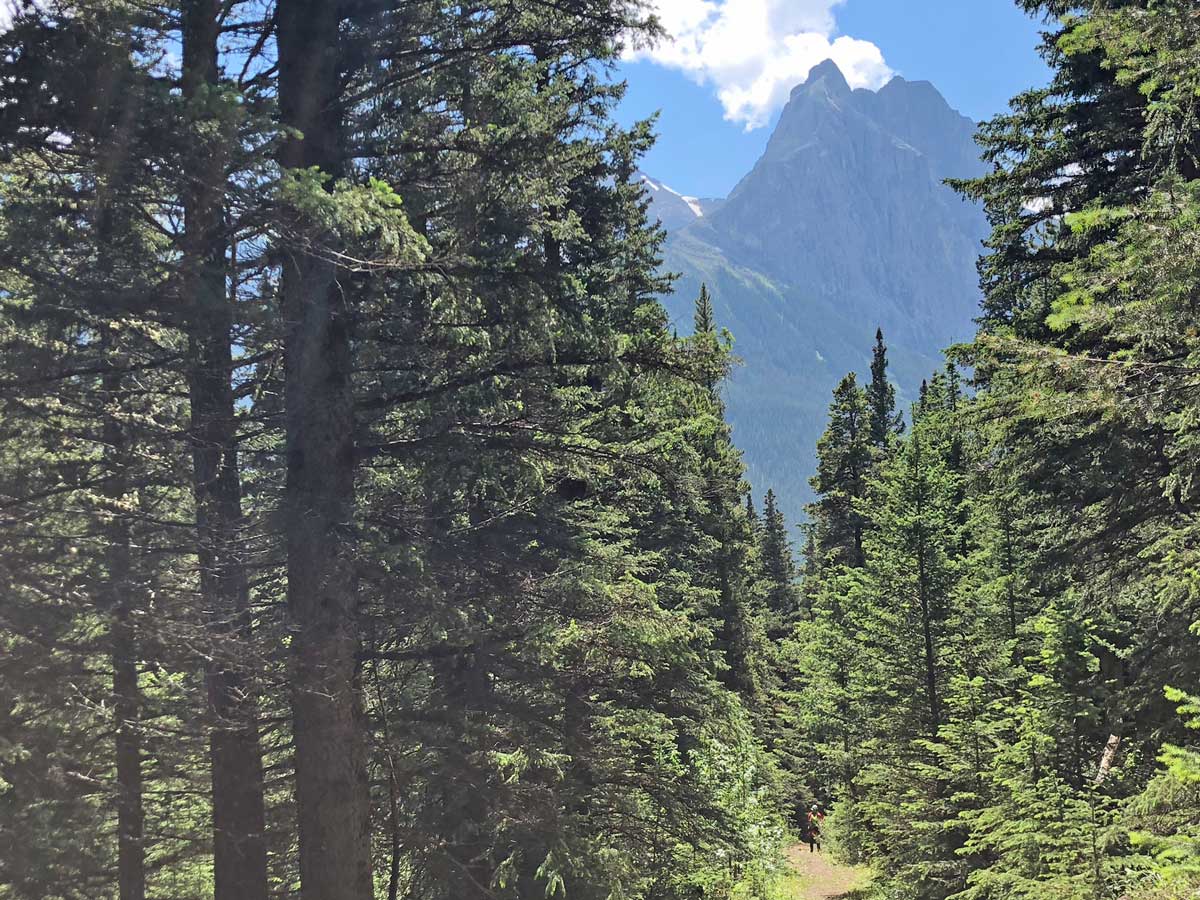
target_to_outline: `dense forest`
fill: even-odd
[[[1194,522],[1200,449],[1200,13],[1189,0],[1022,0],[1045,23],[1051,86],[1024,94],[979,133],[988,174],[956,186],[989,212],[979,336],[926,381],[912,410],[898,410],[882,332],[869,373],[848,375],[834,393],[800,541],[770,492],[755,500],[725,418],[721,384],[736,361],[707,290],[698,291],[693,332],[681,337],[663,312],[662,238],[636,174],[653,125],[617,126],[614,66],[626,44],[662,38],[639,0],[503,0],[449,4],[412,0],[50,0],[21,6],[0,43],[0,897],[13,900],[369,900],[567,897],[600,900],[784,900],[795,896],[782,856],[814,802],[828,809],[829,850],[870,867],[880,899],[1184,900],[1200,891],[1200,563]]]

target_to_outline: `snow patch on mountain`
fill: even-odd
[[[664,183],[657,182],[643,173],[640,180],[652,190],[652,199],[657,200],[653,195],[665,192],[679,198],[694,214],[698,218],[702,218],[705,214],[699,198],[684,195]]]

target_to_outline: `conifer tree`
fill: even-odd
[[[1195,131],[1184,126],[1192,100],[1182,100],[1196,74],[1183,48],[1197,43],[1190,17],[1152,3],[1130,2],[1075,9],[1067,4],[1025,3],[1030,10],[1071,11],[1042,51],[1055,72],[1050,89],[1025,94],[1010,113],[983,128],[983,143],[991,158],[1005,161],[989,176],[964,187],[985,202],[995,227],[984,264],[985,326],[970,355],[982,392],[983,416],[995,424],[1005,489],[1020,494],[1016,538],[1031,549],[1021,593],[1039,603],[1078,603],[1077,615],[1093,625],[1097,671],[1064,688],[1104,698],[1104,711],[1086,727],[1086,755],[1099,759],[1112,738],[1136,755],[1141,740],[1149,757],[1174,724],[1158,692],[1170,677],[1152,663],[1133,664],[1124,635],[1139,634],[1162,613],[1142,601],[1159,590],[1151,559],[1172,557],[1190,502],[1167,485],[1179,485],[1171,422],[1180,410],[1165,414],[1153,398],[1182,397],[1175,388],[1149,384],[1171,376],[1163,366],[1191,356],[1189,314],[1136,274],[1155,268],[1154,283],[1173,292],[1189,279],[1171,260],[1194,170]],[[1009,625],[1032,612],[1014,592]],[[1153,186],[1165,181],[1174,200],[1161,206]],[[1034,209],[1015,201],[1017,194],[1047,198]],[[1139,564],[1127,566],[1129,540],[1138,544]],[[1126,728],[1133,719],[1140,722],[1136,738]]]
[[[1159,759],[1163,768],[1131,802],[1128,812],[1128,824],[1134,830],[1134,843],[1151,858],[1157,885],[1169,895],[1186,896],[1200,887],[1200,836],[1197,824],[1200,820],[1200,804],[1195,786],[1200,780],[1200,756],[1193,742],[1165,747]],[[1179,714],[1194,726],[1200,705],[1195,697],[1176,688],[1167,689],[1168,700],[1178,705]]]
[[[202,0],[185,0],[182,7],[181,34],[182,53],[181,92],[195,151],[183,164],[189,174],[180,189],[184,212],[180,289],[186,310],[190,422],[201,603],[212,633],[207,678],[212,730],[210,741],[212,776],[214,897],[218,900],[265,900],[268,892],[265,803],[254,673],[246,663],[257,656],[250,644],[250,591],[243,544],[246,540],[236,403],[234,397],[235,283],[229,273],[224,184],[232,139],[223,108],[228,101],[220,82],[220,10]]]
[[[168,707],[146,677],[151,669],[184,680],[177,658],[161,650],[187,633],[176,629],[188,576],[161,564],[182,562],[167,528],[180,504],[174,438],[179,426],[179,379],[168,364],[178,349],[160,298],[169,291],[169,240],[146,220],[167,216],[158,192],[169,193],[156,163],[170,152],[145,120],[162,122],[173,106],[150,64],[162,33],[156,11],[106,7],[55,11],[26,9],[4,36],[9,48],[5,119],[0,134],[5,156],[3,358],[8,448],[5,455],[8,587],[29,618],[16,614],[11,646],[18,659],[28,647],[59,648],[55,665],[77,688],[52,718],[62,739],[63,759],[48,758],[29,772],[32,784],[57,772],[91,773],[92,787],[73,782],[76,795],[103,786],[98,810],[84,797],[59,794],[45,822],[26,818],[30,843],[56,840],[46,824],[75,833],[69,814],[79,814],[96,829],[87,852],[43,855],[47,868],[21,880],[29,896],[102,890],[122,898],[142,898],[154,889],[163,854],[164,795],[147,782],[155,767],[179,765],[192,746],[186,736],[164,748],[148,727],[189,706]],[[42,704],[36,666],[12,686],[23,704]],[[93,704],[110,719],[106,724],[78,715],[79,704]],[[70,597],[71,616],[46,615]],[[47,106],[38,100],[47,89],[55,93],[60,104]],[[79,724],[93,727],[89,736],[70,733]],[[35,453],[24,461],[15,450],[23,445]],[[108,872],[111,884],[97,884],[96,872]],[[80,79],[78,66],[88,67],[93,80]]]
[[[758,617],[754,602],[754,524],[742,507],[741,497],[747,493],[740,453],[734,447],[719,390],[720,381],[729,366],[730,349],[728,336],[719,335],[713,317],[712,300],[704,285],[695,302],[695,331],[691,342],[697,354],[697,368],[703,390],[694,410],[697,428],[695,437],[703,510],[699,527],[711,545],[711,553],[696,562],[697,569],[708,574],[696,581],[715,591],[717,597],[713,612],[717,620],[717,646],[726,659],[728,685],[753,708],[760,702],[761,647],[757,646]]]
[[[995,171],[977,181],[959,184],[969,195],[983,201],[995,223],[981,267],[984,329],[1009,324],[1020,334],[1042,339],[1049,336],[1045,320],[1057,289],[1052,285],[1055,265],[1066,258],[1086,254],[1103,234],[1073,235],[1060,217],[1103,200],[1119,206],[1137,196],[1158,164],[1157,154],[1143,155],[1142,133],[1146,101],[1132,82],[1119,78],[1100,53],[1074,50],[1074,37],[1090,28],[1088,15],[1074,15],[1082,6],[1070,0],[1019,0],[1019,5],[1032,15],[1046,15],[1060,24],[1046,33],[1040,52],[1054,73],[1050,86],[1023,92],[1012,100],[1010,111],[980,125],[980,141],[985,161],[999,164]],[[1096,9],[1146,6],[1145,0],[1104,0]],[[1049,242],[1035,239],[1041,231],[1054,236]]]
[[[887,847],[887,869],[898,883],[910,884],[922,897],[943,898],[962,888],[967,868],[957,852],[966,837],[958,819],[980,760],[977,726],[986,702],[977,695],[978,679],[995,674],[989,659],[991,610],[972,601],[976,588],[967,588],[968,561],[962,555],[966,490],[960,471],[951,464],[964,427],[955,417],[954,389],[940,376],[929,381],[921,406],[914,410],[912,431],[874,481],[865,573],[858,598],[862,640],[871,657],[860,676],[869,737],[860,814],[865,819],[866,841],[881,859]]]
[[[799,610],[797,598],[795,564],[793,551],[784,514],[779,508],[774,491],[769,489],[765,495],[761,531],[759,540],[761,569],[764,586],[764,605],[771,622],[770,630],[777,636],[782,636],[794,620]]]
[[[836,388],[830,410],[830,424],[818,444],[818,473],[811,481],[818,498],[809,506],[810,524],[803,594],[811,611],[808,622],[798,631],[798,670],[804,675],[797,699],[801,720],[800,732],[807,733],[810,747],[806,768],[812,773],[813,791],[825,796],[834,795],[842,801],[841,818],[848,822],[856,819],[862,758],[859,751],[864,736],[858,692],[864,658],[859,640],[859,570],[866,561],[864,544],[867,521],[864,508],[876,455],[870,436],[870,413],[866,394],[858,388],[856,376],[851,372]],[[848,826],[843,828],[845,846],[852,855],[860,853],[859,836]]]
[[[815,598],[819,592],[821,573],[820,561],[813,528],[806,525],[805,530],[805,544],[802,552],[801,589],[803,599],[804,615],[810,620],[814,617],[816,608]]]
[[[817,445],[818,469],[811,483],[817,499],[809,509],[815,523],[817,549],[830,564],[861,567],[864,561],[863,543],[866,524],[861,504],[866,495],[873,460],[869,410],[864,392],[858,387],[855,373],[850,373],[836,387],[830,407],[829,424]]]
[[[871,441],[878,450],[886,450],[892,437],[900,434],[904,431],[903,417],[896,411],[896,394],[895,387],[888,379],[887,347],[884,343],[882,329],[877,330],[871,366],[871,380],[866,390],[869,413]]]
[[[706,283],[702,284],[695,304],[694,317],[694,335],[716,335],[716,325],[712,302]]]

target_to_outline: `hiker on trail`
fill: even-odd
[[[821,829],[824,819],[824,814],[818,805],[814,803],[806,815],[803,836],[804,842],[808,843],[811,853],[821,851]]]

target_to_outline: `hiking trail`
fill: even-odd
[[[793,897],[797,900],[850,900],[869,882],[869,874],[863,869],[839,865],[830,859],[828,851],[820,853],[810,853],[807,845],[797,844],[788,850],[788,861],[796,876]]]

